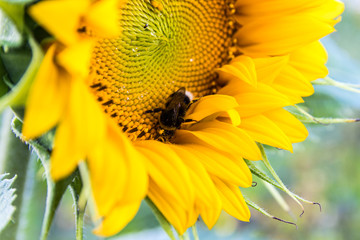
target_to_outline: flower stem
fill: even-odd
[[[54,183],[50,178],[50,176],[47,176],[47,198],[46,205],[41,234],[40,240],[46,240],[49,233],[49,232],[53,218],[54,218],[55,212],[66,189],[68,185],[68,183],[66,180],[62,180],[58,182]]]
[[[13,117],[13,113],[10,109],[6,109],[2,116],[0,143],[0,173],[10,173],[9,177],[11,178],[15,175],[18,175],[12,187],[16,189],[16,194],[17,196],[13,203],[16,208],[16,210],[12,216],[12,220],[0,234],[0,239],[15,239],[18,234],[18,228],[21,216],[20,215],[23,198],[24,189],[29,159],[30,159],[30,152],[28,148],[21,140],[17,138],[11,130],[11,122]]]
[[[79,211],[76,215],[76,240],[83,240],[83,231],[84,217],[85,211]]]
[[[199,238],[196,225],[195,223],[192,227],[192,231],[194,239],[195,240],[199,240]]]

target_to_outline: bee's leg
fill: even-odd
[[[199,123],[199,121],[192,119],[183,119],[182,122],[187,123],[194,122],[195,123]]]
[[[145,114],[150,113],[155,113],[163,111],[163,109],[161,108],[156,108],[152,110],[147,110],[144,112]]]
[[[197,102],[200,98],[196,98],[198,99],[193,99],[188,105],[186,109],[187,111],[193,103]]]

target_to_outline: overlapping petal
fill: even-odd
[[[23,128],[22,132],[24,139],[30,139],[43,134],[57,124],[63,116],[64,111],[68,100],[66,96],[70,86],[70,77],[68,74],[57,67],[53,60],[57,46],[54,43],[49,49],[44,58],[30,91],[28,99],[26,103],[26,110]]]
[[[236,17],[237,21],[243,26],[236,34],[242,52],[249,56],[253,57],[276,56],[289,54],[293,51],[319,39],[334,31],[333,27],[340,19],[336,19],[343,10],[343,3],[334,0],[320,1],[322,0],[314,1],[304,0],[293,2],[289,2],[278,0],[271,0],[269,1],[238,1],[235,5],[237,10]]]
[[[174,141],[179,144],[192,143],[196,143],[200,145],[209,146],[214,149],[221,151],[223,151],[235,156],[243,157],[248,159],[257,160],[261,159],[261,154],[254,141],[245,133],[240,129],[230,124],[217,121],[210,122],[205,122],[196,124],[187,130],[181,130],[177,131]]]
[[[193,205],[195,196],[195,191],[191,181],[189,173],[187,168],[184,164],[179,156],[166,144],[156,141],[140,141],[135,143],[136,147],[143,155],[147,157],[147,166],[150,178],[157,186],[169,195],[173,196],[178,205],[185,209]]]

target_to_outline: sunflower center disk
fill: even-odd
[[[156,136],[159,123],[159,113],[145,113],[146,111],[165,107],[166,100],[170,94],[182,87],[191,92],[196,98],[213,93],[216,87],[216,76],[214,69],[221,66],[227,59],[227,51],[231,43],[232,31],[229,26],[226,12],[228,8],[226,1],[210,0],[172,0],[156,1],[134,0],[129,2],[122,10],[120,25],[123,31],[121,37],[116,39],[106,39],[98,42],[93,53],[91,72],[94,77],[91,83],[92,90],[102,104],[105,112],[111,116],[132,140],[141,139],[152,139]]]

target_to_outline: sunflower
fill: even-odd
[[[303,102],[303,98],[314,93],[311,81],[328,75],[325,65],[327,55],[319,39],[333,32],[344,5],[336,0],[303,0],[299,1],[269,0],[184,1],[174,0],[122,0],[78,1],[61,0],[57,1],[40,1],[29,8],[29,15],[54,38],[44,46],[45,56],[30,91],[26,106],[23,129],[23,139],[32,139],[56,127],[56,131],[51,159],[51,175],[55,181],[70,175],[81,161],[85,161],[89,169],[93,196],[97,210],[97,217],[103,220],[94,233],[107,236],[117,233],[134,217],[143,198],[147,196],[181,235],[201,217],[211,230],[223,210],[241,221],[249,221],[250,213],[239,188],[251,187],[252,176],[244,160],[259,160],[263,158],[256,142],[291,151],[293,143],[303,141],[308,133],[303,124],[283,108]]]

